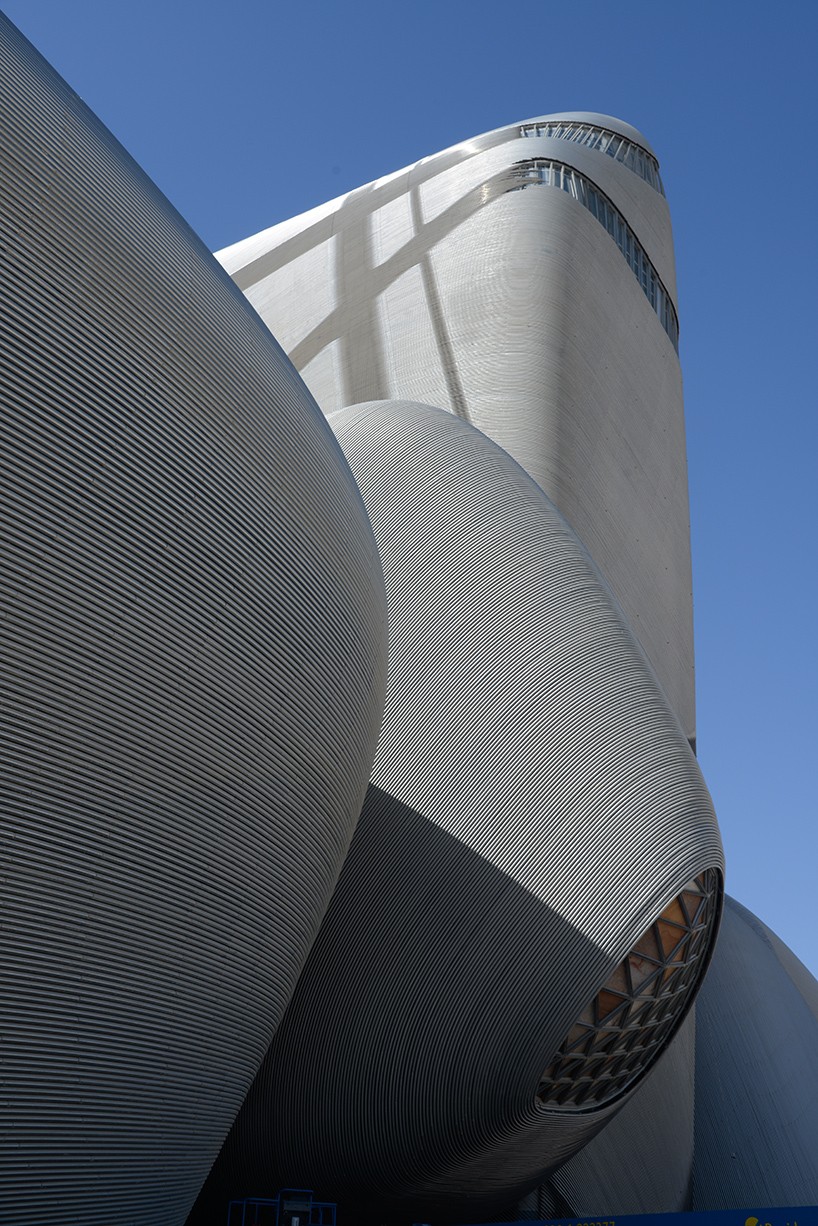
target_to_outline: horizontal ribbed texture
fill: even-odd
[[[565,1211],[548,1216],[574,1215],[582,1218],[603,1213],[613,1215],[682,1212],[690,1209],[694,1132],[694,1070],[696,1029],[694,1008],[665,1054],[623,1107],[590,1142],[553,1175],[543,1192],[557,1196]]]
[[[342,863],[366,786],[382,711],[386,658],[383,579],[363,503],[336,441],[290,363],[211,256],[101,125],[7,22],[0,18],[0,443],[2,481],[0,577],[3,936],[0,957],[3,1107],[0,1116],[0,1222],[170,1226],[183,1221],[286,1006]]]
[[[523,187],[535,184],[552,186],[567,192],[591,212],[612,237],[634,273],[677,353],[679,326],[675,309],[666,289],[635,235],[623,216],[593,182],[565,164],[551,159],[529,159],[517,163],[513,173],[514,177],[523,181]]]
[[[353,200],[363,195],[374,195],[378,205],[404,194],[408,186],[420,185],[485,153],[508,144],[521,151],[516,157],[528,157],[542,149],[544,156],[567,157],[565,142],[551,137],[521,138],[520,122],[478,135],[337,198],[225,248],[216,255],[243,289],[247,289],[289,260],[306,233],[324,229],[326,235],[333,233],[332,219],[342,206],[346,210]],[[569,162],[596,180],[597,176],[618,207],[622,208],[646,244],[647,250],[676,301],[674,255],[667,203],[629,169],[596,150],[575,145],[571,148]],[[588,122],[605,127],[652,153],[643,135],[630,125],[609,116],[582,112],[538,117],[527,122],[545,125],[552,121]],[[507,164],[510,160],[507,152],[500,155]]]
[[[807,969],[755,915],[728,897],[716,950],[697,1005],[695,1146],[693,1210],[721,1210],[751,1205],[818,1205],[818,985]]]
[[[598,150],[551,137],[520,137],[519,126],[471,140],[222,252],[225,265],[282,343],[326,414],[356,402],[392,397],[439,405],[475,425],[511,454],[550,497],[591,553],[626,615],[689,739],[695,736],[692,594],[683,402],[679,360],[655,308],[676,337],[675,284],[670,220],[666,201],[629,169]],[[521,163],[561,165],[560,181],[575,192],[528,188],[502,196]],[[294,284],[298,286],[298,317],[290,310]]]
[[[390,676],[383,727],[369,792],[336,892],[281,1028],[191,1221],[216,1221],[222,1198],[255,1187],[305,1183],[363,1213],[367,1200],[382,1218],[385,1198],[402,1217],[447,1213],[463,1220],[505,1200],[575,1152],[616,1108],[568,1114],[539,1107],[535,1097],[542,1071],[571,1026],[636,942],[690,878],[723,862],[715,818],[697,764],[638,647],[584,549],[538,487],[499,447],[452,415],[424,406],[393,402],[352,408],[331,418],[363,494],[384,565],[390,620]]]

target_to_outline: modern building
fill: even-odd
[[[550,115],[473,139],[234,246],[214,259],[108,133],[8,22],[0,21],[2,141],[2,637],[8,677],[2,711],[4,925],[0,956],[4,1088],[0,1135],[0,1222],[224,1224],[230,1201],[271,1200],[280,1187],[314,1188],[316,1203],[339,1202],[339,1221],[479,1220],[505,1215],[668,1210],[818,1199],[815,981],[755,918],[728,901],[720,939],[724,865],[716,820],[696,759],[687,492],[675,280],[669,215],[655,156],[637,130],[603,115]]]
[[[713,932],[720,908],[721,856],[713,814],[689,745],[695,738],[686,464],[671,225],[655,157],[637,131],[607,116],[549,116],[478,137],[229,248],[218,257],[283,344],[336,430],[366,502],[384,566],[390,615],[390,686],[372,784],[339,885],[285,1021],[225,1148],[221,1163],[250,1184],[263,1177],[270,1147],[290,1179],[324,1178],[339,1197],[362,1204],[377,1169],[376,1193],[422,1215],[493,1212],[577,1152],[635,1092],[641,1075],[681,1022],[691,995],[680,991],[673,1004],[625,1004],[636,984],[634,950],[659,983],[664,955],[686,961],[688,924]],[[693,1149],[692,1042],[672,1061],[674,1160],[665,1164],[664,1205],[681,1209],[688,1192]],[[469,863],[450,864],[442,885],[443,831],[496,871],[480,888]],[[270,1134],[298,1087],[297,1129]],[[327,988],[340,1001],[337,1017],[315,1007]],[[446,953],[447,935],[461,930],[457,957]],[[709,948],[704,934],[693,961],[701,971]],[[411,863],[413,891],[400,888]],[[379,951],[370,948],[374,915]]]
[[[637,636],[688,738],[695,738],[691,581],[686,457],[671,223],[654,155],[636,129],[608,117],[579,114],[514,125],[465,142],[222,251],[218,258],[271,329],[327,415],[356,403],[387,398],[417,401],[445,408],[488,435],[518,461],[559,509],[592,556]]]
[[[706,964],[720,911],[721,848],[712,808],[692,752],[639,647],[584,548],[536,483],[498,445],[450,413],[405,401],[380,401],[339,412],[331,419],[365,500],[383,562],[390,619],[390,668],[384,722],[366,801],[336,891],[281,1027],[222,1153],[225,1187],[236,1178],[249,1187],[289,1169],[302,1184],[307,1174],[356,1212],[456,1220],[499,1211],[579,1150],[619,1110],[678,1029]],[[217,1167],[207,1196],[220,1186]]]
[[[335,884],[363,801],[382,715],[386,665],[386,616],[380,563],[360,493],[330,429],[276,342],[196,237],[97,120],[5,19],[0,18],[0,110],[2,114],[0,297],[1,446],[2,826],[0,1223],[183,1223],[282,1016]]]

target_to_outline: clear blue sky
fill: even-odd
[[[816,777],[818,773],[816,529],[818,525],[818,307],[816,303],[818,188],[818,5],[815,0],[654,2],[427,0],[402,3],[236,0],[230,5],[204,0],[7,0],[5,11],[106,123],[211,248],[217,249],[399,167],[485,130],[549,111],[580,109],[615,114],[639,127],[658,151],[673,217],[680,288],[681,352],[685,377],[695,590],[699,756],[720,817],[728,861],[728,891],[761,916],[818,975]]]

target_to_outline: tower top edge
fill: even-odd
[[[406,175],[416,167],[429,164],[462,151],[478,152],[515,133],[519,135],[521,129],[531,124],[562,123],[583,124],[608,130],[639,146],[658,161],[658,157],[650,144],[637,128],[615,117],[597,112],[567,111],[534,116],[471,136],[378,178],[302,213],[280,221],[256,234],[230,245],[215,253],[217,259],[232,273],[238,265],[249,243],[267,239],[274,247],[294,230],[331,215],[352,195],[383,186]]]
[[[658,160],[658,156],[650,143],[640,131],[632,125],[613,116],[595,112],[573,111],[566,111],[546,114],[522,121],[520,123],[537,123],[558,121],[587,124],[596,127],[604,128],[624,137],[645,150]]]

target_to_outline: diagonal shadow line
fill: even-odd
[[[555,1160],[546,1151],[538,1121],[499,1139],[508,1124],[507,1102],[516,1100],[529,1063],[551,1056],[553,1045],[545,1036],[559,1003],[551,996],[567,962],[603,966],[609,956],[546,903],[460,839],[386,791],[370,783],[357,828],[335,892],[288,1009],[186,1226],[221,1226],[229,1198],[261,1188],[320,1186],[328,1199],[341,1201],[357,1220],[376,1226],[388,1211],[393,1220],[409,1222],[420,1201],[451,1213],[451,1196],[466,1203],[475,1194],[470,1175],[448,1177],[472,1142],[476,1119],[481,1136],[498,1133],[498,1159],[482,1154],[479,1160],[497,1191],[480,1190],[481,1204],[513,1201],[515,1180],[531,1184],[530,1163],[538,1179]],[[583,1136],[598,1130],[606,1117],[592,1114],[582,1121]],[[503,958],[490,954],[502,930]],[[499,1052],[504,1064],[501,1078],[494,1076]]]
[[[446,324],[430,256],[431,246],[427,248],[418,262],[431,325],[440,358],[450,402],[455,415],[467,422],[471,422],[453,348]],[[416,234],[424,234],[424,229],[419,188],[416,184],[410,190],[411,211]]]
[[[481,209],[506,192],[513,181],[508,170],[504,171],[472,189],[435,218],[423,224],[419,232],[384,263],[371,270],[367,291],[373,298],[381,294],[400,276],[414,266],[421,266],[436,245]],[[342,336],[350,310],[351,304],[346,300],[310,331],[288,354],[296,369],[301,370],[328,344]],[[416,216],[413,194],[413,217]]]
[[[519,128],[514,126],[476,141],[471,141],[467,150],[460,145],[448,153],[439,154],[414,166],[405,174],[401,174],[380,185],[367,185],[350,193],[338,208],[231,274],[236,285],[244,291],[331,237],[335,232],[335,220],[342,213],[347,221],[358,212],[368,215],[406,193],[409,186],[417,186],[493,147],[508,143],[518,138]]]
[[[385,398],[389,392],[384,362],[377,298],[370,290],[373,267],[371,212],[363,213],[357,210],[352,219],[340,227],[336,236],[335,253],[335,274],[338,299],[348,307],[343,313],[343,328],[337,338],[341,343],[340,364],[343,402],[348,404],[368,400]]]

